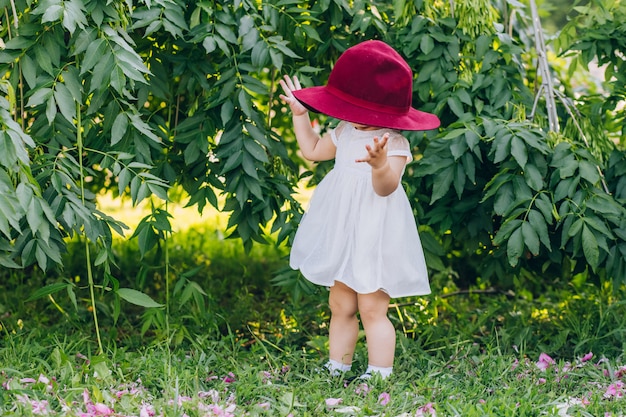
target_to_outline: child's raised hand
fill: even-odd
[[[373,146],[366,145],[367,155],[361,159],[357,159],[356,162],[366,162],[373,168],[381,168],[386,164],[387,160],[387,150],[386,145],[389,137],[389,133],[385,133],[381,139],[374,137],[373,142]]]
[[[298,90],[302,88],[298,79],[296,76],[292,78],[287,75],[285,75],[279,82],[285,94],[280,94],[280,98],[286,103],[290,106],[293,115],[297,116],[305,114],[307,110],[294,96],[292,92]]]

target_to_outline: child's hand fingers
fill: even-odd
[[[373,142],[373,146],[369,145],[369,144],[365,146],[367,153],[365,157],[355,160],[355,162],[366,162],[370,163],[386,156],[386,149],[385,149],[388,139],[389,134],[385,133],[381,139],[374,137]],[[378,165],[376,162],[374,165]]]
[[[377,154],[378,153],[385,148],[385,147],[387,143],[389,134],[385,133],[382,138],[382,139],[377,138],[379,137],[374,137],[373,139],[374,147],[373,149],[373,153]],[[369,152],[372,149],[370,145],[366,145],[366,150],[367,148]],[[372,151],[368,153],[372,154]]]
[[[279,96],[283,101],[289,105],[294,115],[301,115],[307,112],[305,107],[297,100],[293,94],[293,90],[294,91],[301,89],[300,83],[297,77],[295,76],[292,78],[287,75],[285,75],[279,82],[285,94],[280,94]]]
[[[285,86],[286,86],[290,92],[293,91],[301,89],[301,86],[299,81],[297,77],[295,76],[292,78],[287,75],[285,75],[282,80],[280,80],[281,85],[284,90]]]
[[[291,96],[292,94],[292,89],[290,89],[287,83],[282,79],[278,81],[280,82],[279,83],[286,96]]]
[[[297,76],[293,76],[293,83],[295,87],[296,90],[298,90],[302,89],[301,85]]]

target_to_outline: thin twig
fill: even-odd
[[[537,53],[537,57],[539,66],[539,71],[542,76],[542,83],[545,87],[544,93],[546,102],[550,131],[559,132],[559,124],[554,97],[554,86],[553,86],[547,57],[545,43],[543,37],[543,31],[537,9],[535,0],[530,0],[531,11],[535,38],[535,45]]]

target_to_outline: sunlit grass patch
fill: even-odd
[[[596,357],[592,352],[582,357],[555,360],[546,355],[527,357],[483,350],[473,343],[460,345],[453,356],[425,352],[416,345],[398,355],[395,374],[387,381],[352,381],[318,372],[323,362],[317,355],[301,350],[282,350],[264,342],[245,347],[228,337],[218,341],[199,338],[189,349],[172,351],[166,344],[155,344],[135,351],[115,350],[100,356],[89,356],[89,342],[68,336],[62,339],[41,335],[35,338],[24,336],[10,339],[0,349],[0,414],[4,416],[42,415],[65,416],[203,416],[451,416],[623,416],[626,370],[622,361]],[[359,362],[348,376],[358,374]]]

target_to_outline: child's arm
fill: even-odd
[[[289,76],[284,76],[284,79],[280,80],[280,84],[285,94],[281,94],[280,98],[290,106],[292,112],[292,116],[296,138],[302,153],[305,158],[312,161],[320,161],[333,159],[335,156],[336,148],[329,134],[326,134],[322,137],[315,132],[312,127],[307,109],[293,96],[292,91],[301,89],[299,81],[295,75],[292,80]]]
[[[366,145],[367,156],[361,159],[357,159],[356,162],[367,162],[372,168],[372,180],[374,191],[379,195],[386,196],[394,192],[399,185],[403,170],[406,163],[406,157],[402,156],[387,156],[387,142],[389,134],[387,132],[380,140],[375,136],[373,146]]]

